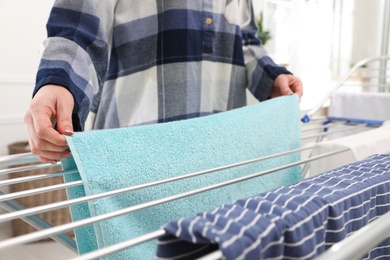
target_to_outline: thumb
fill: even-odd
[[[73,96],[69,93],[69,97],[58,100],[57,105],[57,129],[60,134],[68,135],[70,136],[73,134],[74,130],[73,131],[72,114],[74,105]]]

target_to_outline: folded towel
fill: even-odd
[[[83,188],[71,188],[68,193],[69,198],[82,196],[95,194],[208,169],[256,158],[271,154],[299,148],[300,142],[299,102],[296,94],[275,99],[234,110],[205,117],[169,123],[108,130],[102,130],[77,133],[67,139],[83,183]],[[302,171],[299,166],[176,201],[98,223],[90,227],[75,231],[80,254],[135,237],[141,234],[159,229],[164,224],[171,220],[190,215],[264,191],[300,180]],[[77,207],[72,207],[71,213],[74,220],[111,212],[141,203],[194,189],[268,169],[299,160],[301,156],[297,153],[236,168],[221,171],[203,176],[102,199]],[[151,259],[155,256],[156,242],[149,242],[114,255],[109,259]],[[72,159],[63,160],[65,169],[72,168]],[[69,182],[78,176],[66,178]]]
[[[354,118],[374,120],[390,120],[390,93],[380,93],[364,92],[360,93],[352,92],[338,91],[333,93],[331,97],[331,105],[329,108],[329,114],[330,116]]]
[[[334,244],[342,240],[350,234],[356,231],[390,210],[390,155],[375,155],[365,159],[301,181],[294,184],[285,186],[214,209],[194,216],[173,221],[164,227],[170,235],[160,239],[157,255],[161,259],[193,259],[191,255],[209,244],[217,244],[226,260],[244,259],[313,259]],[[390,254],[389,237],[385,242],[370,251],[366,259],[383,259]],[[181,248],[185,247],[187,255],[183,258]]]
[[[329,116],[343,118],[347,118],[369,120],[379,120],[381,121],[390,120],[390,93],[383,93],[361,92],[358,93],[354,92],[341,91],[337,91],[331,95],[331,104],[329,107]],[[362,131],[362,129],[356,129],[352,130],[346,131],[329,135],[328,139],[333,139],[357,133]]]
[[[390,153],[390,121],[385,121],[382,126],[364,132],[342,137],[332,140],[318,143],[312,152],[312,156],[343,149],[344,148],[350,148],[345,152],[341,153],[311,162],[310,165],[310,176],[327,171],[346,164],[361,160],[373,154],[386,153]]]

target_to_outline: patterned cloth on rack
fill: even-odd
[[[192,259],[191,253],[195,254],[200,249],[210,246],[215,248],[216,243],[226,259],[313,259],[332,245],[390,210],[390,155],[374,155],[365,159],[301,181],[295,184],[286,186],[245,199],[239,200],[232,204],[224,205],[211,211],[201,213],[189,218],[184,218],[168,223],[164,228],[170,235],[160,239],[157,252],[157,259]],[[371,259],[385,255],[390,255],[389,239],[383,243],[388,246],[379,246],[370,251],[367,257]],[[186,251],[184,256],[183,247]]]
[[[348,150],[342,153],[330,156],[314,161],[310,163],[310,176],[313,176],[346,164],[361,160],[373,154],[382,154],[390,152],[390,120],[384,122],[380,127],[370,129],[363,132],[342,137],[332,140],[323,141],[316,144],[316,146],[312,152],[312,156],[326,153],[346,148],[350,148]]]

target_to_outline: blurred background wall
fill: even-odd
[[[263,12],[265,29],[270,31],[272,38],[265,46],[272,58],[278,63],[284,65],[304,81],[305,93],[301,101],[301,110],[308,110],[313,106],[333,87],[336,80],[349,69],[351,65],[360,59],[379,55],[382,41],[383,8],[385,0],[368,1],[364,0],[331,0],[327,1],[309,0],[253,0],[254,10],[257,17]],[[27,140],[27,131],[22,118],[28,107],[35,79],[35,74],[39,60],[39,49],[46,36],[45,25],[53,0],[0,0],[0,135],[0,156],[8,153],[7,146],[13,142]]]

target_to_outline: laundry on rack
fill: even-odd
[[[390,93],[372,92],[359,92],[337,91],[331,95],[331,104],[329,107],[329,116],[343,117],[356,118],[374,120],[390,120]]]
[[[68,188],[68,195],[70,199],[86,195],[91,195],[132,186],[223,166],[282,152],[300,148],[299,98],[296,94],[273,99],[253,105],[209,116],[175,122],[144,126],[76,133],[67,139],[73,158],[63,160],[64,169],[77,168],[80,174],[64,177],[67,182],[81,177],[84,187]],[[75,231],[80,254],[121,242],[158,229],[170,220],[194,214],[245,197],[274,188],[299,181],[301,177],[300,165],[281,171],[179,200],[100,222],[90,227],[82,228]],[[301,154],[295,153],[263,161],[224,170],[193,178],[165,184],[93,201],[76,207],[71,206],[71,216],[76,220],[112,212],[135,205],[229,180],[294,162],[299,161]],[[154,258],[157,241],[152,241],[118,253],[110,259],[150,259]]]
[[[338,242],[390,210],[390,155],[374,155],[365,159],[301,181],[297,183],[285,186],[244,199],[186,218],[182,218],[167,224],[164,228],[170,235],[160,239],[157,252],[157,259],[192,259],[191,251],[195,254],[201,248],[211,245],[217,245],[226,260],[241,259],[313,259],[334,244]],[[390,247],[381,245],[389,245],[390,238],[371,250],[367,255],[368,259],[377,259],[376,257],[390,255]],[[186,248],[187,256],[181,257],[183,253],[180,248]]]
[[[383,121],[390,120],[390,93],[376,92],[362,92],[340,91],[336,91],[330,96],[331,102],[329,108],[329,116],[339,118],[344,118],[368,120],[374,120]],[[351,129],[351,130],[335,133],[328,136],[329,139],[333,139],[358,133],[362,131],[362,129]]]
[[[309,177],[341,166],[350,163],[363,159],[373,154],[390,153],[390,121],[385,121],[380,127],[371,129],[364,132],[354,134],[327,141],[317,143],[311,155],[314,156],[334,151],[344,148],[350,148],[347,151],[310,162],[310,168]]]

